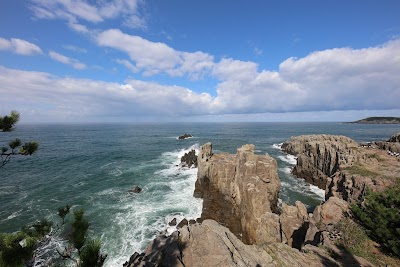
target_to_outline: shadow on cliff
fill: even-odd
[[[130,259],[127,263],[122,266],[126,267],[147,266],[159,266],[182,267],[189,267],[184,264],[183,256],[183,252],[187,246],[185,242],[180,242],[178,236],[170,236],[168,237],[158,237],[154,239],[150,247],[144,253],[140,254],[136,253],[132,255]]]

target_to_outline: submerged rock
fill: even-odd
[[[143,190],[138,186],[136,186],[131,189],[127,191],[130,193],[139,193]]]

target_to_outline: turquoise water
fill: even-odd
[[[226,152],[235,153],[237,148],[246,143],[254,143],[258,154],[268,153],[278,161],[279,173],[282,183],[280,199],[291,204],[299,199],[311,207],[323,201],[323,192],[290,175],[290,169],[295,162],[294,158],[282,153],[278,145],[290,137],[296,135],[321,133],[346,135],[360,142],[386,139],[400,130],[400,125],[369,125],[326,123],[200,123],[164,124],[153,124],[25,125],[18,125],[14,132],[0,134],[0,145],[4,145],[17,136],[23,141],[36,140],[40,145],[39,151],[32,157],[15,158],[0,170],[0,232],[8,232],[17,230],[26,223],[44,217],[57,220],[56,212],[58,207],[68,204],[85,208],[91,223],[91,235],[102,239],[104,251],[109,255],[105,266],[119,266],[128,259],[131,254],[144,248],[151,239],[161,231],[167,229],[167,223],[174,217],[194,218],[200,216],[202,201],[192,197],[197,169],[183,169],[176,166],[184,153],[209,141],[213,143],[214,152]],[[186,140],[178,141],[176,136],[189,132],[195,137]],[[131,194],[127,191],[137,185],[144,189],[141,194]]]

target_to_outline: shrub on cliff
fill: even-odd
[[[383,249],[399,257],[400,257],[400,184],[381,193],[369,191],[363,203],[357,205],[353,205],[352,208],[353,213],[360,222],[367,230],[367,234],[373,239],[380,243]]]

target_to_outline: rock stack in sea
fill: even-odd
[[[280,210],[277,205],[280,183],[277,172],[277,162],[268,155],[255,155],[253,145],[245,145],[238,149],[236,154],[214,154],[210,142],[201,147],[198,159],[198,174],[194,196],[204,198],[202,216],[203,222],[185,225],[168,237],[161,235],[154,239],[142,255],[136,252],[124,266],[128,267],[137,266],[305,266],[309,267],[318,266],[348,266],[348,262],[333,259],[322,247],[332,244],[332,227],[341,220],[348,211],[348,203],[340,198],[332,197],[326,202],[315,208],[314,212],[309,214],[304,204],[298,201],[292,206],[283,203]],[[351,258],[360,266],[373,266],[363,259],[357,258]],[[325,170],[332,170],[335,165],[327,164]],[[340,154],[335,154],[339,163],[341,159]],[[351,146],[353,142],[346,140]]]

